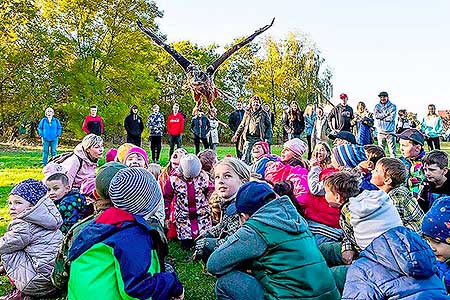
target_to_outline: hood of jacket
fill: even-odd
[[[291,202],[291,201],[286,195],[281,197],[273,200],[263,206],[250,217],[254,220],[267,225],[271,227],[278,228],[289,233],[293,233],[297,234],[305,232],[307,229],[307,224],[304,218],[300,216]]]
[[[388,194],[382,190],[369,191],[365,190],[360,194],[358,196],[350,198],[349,209],[351,211],[352,217],[359,218],[359,219],[364,218],[370,216],[373,212],[377,211],[380,207],[390,202]]]
[[[391,229],[374,240],[359,256],[365,257],[382,265],[386,268],[407,276],[419,279],[424,278],[429,278],[437,272],[436,261],[435,255],[429,245],[415,232],[403,226],[399,226]]]
[[[81,143],[74,148],[73,152],[85,162],[89,165],[96,167],[97,166],[97,162],[92,161],[88,156],[86,152],[83,148]]]
[[[22,220],[45,228],[51,230],[55,230],[59,229],[63,222],[62,218],[56,206],[50,198],[43,197],[33,206],[27,209],[17,216],[17,218]],[[13,219],[12,223],[15,221]]]

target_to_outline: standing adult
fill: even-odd
[[[179,110],[179,106],[176,102],[173,106],[171,115],[169,114],[167,122],[167,127],[170,149],[169,153],[169,157],[171,157],[174,150],[175,144],[177,145],[177,149],[182,147],[182,135],[184,131],[184,123],[185,121],[183,116]]]
[[[443,124],[442,118],[436,113],[436,109],[434,104],[430,104],[428,107],[428,111],[427,115],[423,119],[421,123],[421,130],[425,136],[428,147],[430,151],[434,149],[440,149],[440,137],[445,131]]]
[[[303,111],[299,109],[297,102],[293,101],[290,104],[289,110],[284,119],[283,117],[282,124],[283,128],[284,128],[290,137],[289,139],[294,138],[300,138],[300,136],[303,132],[305,128],[305,122],[304,118]]]
[[[195,150],[195,154],[198,154],[200,151],[200,140],[203,144],[205,150],[209,148],[208,139],[207,139],[210,129],[210,124],[209,120],[206,116],[205,117],[203,112],[195,109],[194,116],[192,119],[190,129],[193,134],[194,140]]]
[[[351,131],[352,127],[351,122],[354,116],[352,107],[348,106],[348,97],[346,93],[341,93],[340,98],[341,102],[332,109],[329,114],[328,117],[329,126],[333,135],[340,131]]]
[[[329,132],[327,117],[324,112],[322,107],[318,106],[316,112],[316,120],[315,120],[311,136],[311,149],[315,149],[315,145],[321,141],[324,142],[328,143],[329,137],[328,138]]]
[[[49,150],[50,148],[50,153],[52,157],[56,156],[57,152],[58,139],[62,132],[62,127],[60,122],[54,115],[54,110],[49,106],[45,111],[45,117],[40,120],[38,127],[38,133],[42,140],[43,150],[42,161],[42,165],[46,166],[48,159]]]
[[[270,105],[268,103],[264,103],[263,108],[264,111],[269,115],[272,127],[272,131],[274,126],[275,120],[275,113],[270,111]]]
[[[261,99],[257,96],[253,96],[250,102],[250,108],[246,111],[245,111],[243,119],[232,138],[232,142],[236,142],[240,136],[242,138],[244,143],[242,148],[244,160],[247,164],[250,164],[251,151],[253,144],[259,141],[265,141],[270,143],[272,136],[272,128],[269,115],[261,108]]]
[[[104,131],[104,124],[102,118],[97,114],[98,110],[97,106],[93,105],[91,106],[90,107],[90,115],[86,116],[82,126],[82,130],[87,134],[92,134],[90,133],[100,136]]]
[[[372,136],[371,129],[374,123],[373,114],[369,112],[364,102],[358,102],[356,109],[355,117],[356,129],[356,140],[357,144],[362,145],[372,144]]]
[[[211,112],[209,120],[210,122],[210,129],[209,133],[208,138],[209,145],[211,150],[216,150],[216,148],[219,143],[219,134],[218,129],[219,125],[221,125],[227,127],[227,124],[226,124],[222,122],[217,118],[217,114],[213,112]]]
[[[127,133],[127,143],[131,143],[139,147],[141,146],[141,135],[143,131],[144,127],[143,121],[142,119],[138,114],[138,109],[137,105],[133,105],[130,109],[130,114],[125,118],[124,122],[124,126]]]
[[[282,124],[286,124],[288,121],[290,108],[288,105],[284,104],[283,107],[282,120]],[[287,132],[286,127],[285,125],[282,125],[283,141],[283,143],[287,141],[291,138],[291,135]]]
[[[165,126],[164,116],[160,112],[160,107],[156,103],[153,107],[153,112],[149,116],[146,124],[149,129],[150,141],[150,147],[152,155],[152,161],[155,163],[159,163],[159,159],[162,146],[162,140],[163,130]]]
[[[243,108],[242,107],[242,103],[240,102],[236,102],[236,108],[229,116],[228,123],[229,127],[233,132],[235,134],[240,124],[243,119],[244,113],[245,112]],[[236,155],[239,160],[242,156],[242,152],[240,150],[239,142],[237,139],[235,143],[236,151]]]
[[[308,147],[308,159],[311,159],[312,150],[313,150],[312,146],[311,137],[314,125],[316,118],[316,114],[314,110],[314,106],[310,104],[308,104],[305,109],[304,117],[305,121],[305,130]]]
[[[377,130],[377,135],[378,145],[385,150],[387,144],[389,152],[390,157],[395,158],[396,156],[396,144],[395,129],[396,111],[397,113],[396,105],[392,103],[389,99],[388,93],[383,91],[378,94],[380,101],[374,108],[375,127]]]

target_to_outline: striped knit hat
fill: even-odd
[[[357,166],[361,162],[367,160],[367,158],[363,146],[356,145],[352,144],[345,144],[334,147],[332,151],[334,156],[336,160],[340,166],[353,168]]]
[[[159,185],[152,174],[147,170],[143,168],[126,168],[118,171],[116,175],[112,179],[109,188],[109,196],[114,206],[136,215],[145,216],[150,216],[155,213],[162,198],[162,193]]]

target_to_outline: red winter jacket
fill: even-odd
[[[324,196],[316,195],[309,193],[306,202],[302,206],[304,210],[303,212],[305,217],[306,218],[325,225],[335,228],[340,228],[339,221],[340,213],[339,208],[334,208],[330,207]],[[333,173],[337,172],[339,170],[332,167],[321,170],[319,177],[319,181],[324,181],[327,177]]]
[[[183,115],[179,112],[175,115],[174,116],[173,111],[168,117],[167,124],[167,128],[168,134],[173,136],[182,134],[184,130],[184,119]]]

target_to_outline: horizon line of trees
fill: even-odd
[[[138,0],[95,0],[91,1],[71,0],[42,1],[24,0],[4,0],[0,5],[0,138],[7,139],[17,136],[25,127],[28,136],[35,137],[37,124],[44,115],[45,108],[51,106],[63,125],[63,135],[73,138],[83,137],[81,125],[91,105],[96,105],[105,123],[106,138],[111,140],[124,135],[123,122],[132,104],[136,104],[145,122],[154,104],[158,104],[166,115],[171,111],[172,104],[178,102],[189,123],[194,101],[185,84],[186,77],[181,67],[164,51],[157,46],[140,31],[136,25],[138,19],[163,37],[156,22],[163,14],[154,1]],[[215,103],[220,121],[226,122],[228,115],[233,109],[230,103],[247,99],[256,93],[276,111],[275,132],[279,134],[281,130],[281,105],[296,100],[302,109],[309,103],[315,104],[328,102],[332,95],[332,73],[314,42],[305,34],[289,33],[285,39],[277,40],[266,33],[230,57],[218,70],[215,77],[215,85],[231,97],[227,99],[218,98]],[[221,55],[218,45],[199,46],[188,41],[179,41],[171,45],[190,60],[205,67]],[[230,47],[241,39],[237,39],[224,47]]]

